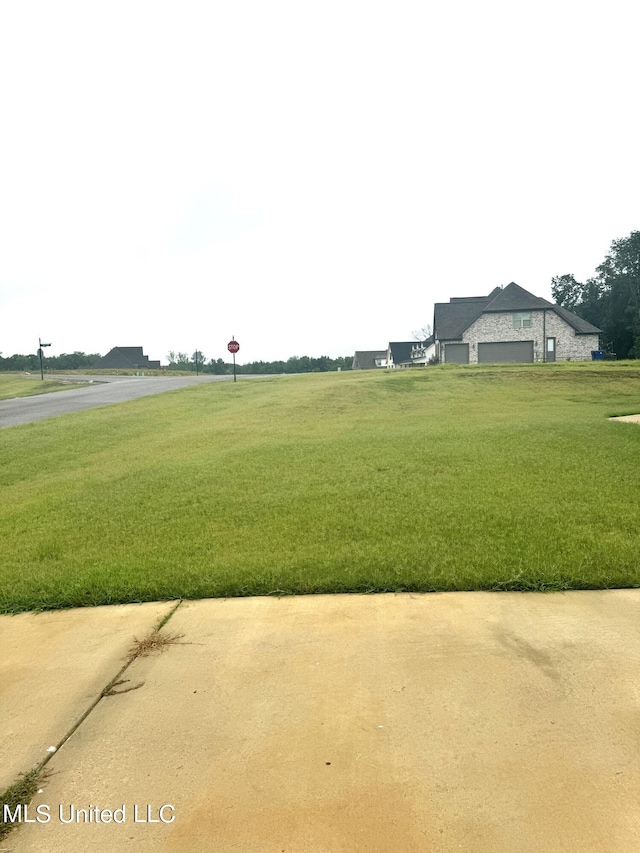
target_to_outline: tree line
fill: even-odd
[[[333,358],[326,356],[315,357],[303,356],[292,356],[288,360],[266,361],[255,361],[240,365],[236,364],[236,373],[241,374],[269,374],[323,372],[352,369],[353,356]],[[168,363],[167,370],[190,371],[223,375],[233,373],[233,363],[225,361],[221,358],[208,360],[202,352],[196,351],[190,356],[186,353],[170,351],[166,356]]]
[[[350,370],[352,366],[352,356],[331,359],[327,355],[316,358],[306,356],[294,356],[285,361],[256,361],[242,365],[236,365],[236,373],[241,374],[269,374],[319,372],[335,371],[339,368],[343,370]],[[166,356],[169,363],[165,369],[225,375],[233,373],[233,364],[220,358],[207,360],[203,353],[198,351],[191,354],[171,352]],[[91,369],[101,357],[100,353],[87,354],[77,351],[73,353],[50,356],[45,354],[44,363],[47,370],[76,370]],[[41,369],[38,354],[16,354],[4,358],[0,353],[0,371],[37,372]]]
[[[97,353],[89,354],[77,351],[69,354],[65,353],[57,356],[45,356],[44,362],[49,370],[74,370],[91,368],[101,356]],[[40,370],[40,362],[37,354],[30,354],[26,355],[16,354],[4,358],[0,353],[0,371],[36,372]]]
[[[619,359],[640,359],[640,231],[633,231],[629,237],[613,241],[610,250],[601,264],[596,268],[595,275],[584,282],[577,281],[572,273],[553,277],[551,289],[554,301],[601,329],[601,346]]]

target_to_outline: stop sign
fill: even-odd
[[[238,352],[240,348],[238,342],[234,340],[232,340],[227,344],[228,351],[234,354]]]

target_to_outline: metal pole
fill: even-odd
[[[196,348],[195,355],[196,374],[198,377],[198,352]]]
[[[234,382],[236,382],[236,370],[235,351],[233,354],[233,360],[234,378]],[[232,336],[232,340],[235,340],[235,336]]]
[[[40,364],[41,380],[44,380],[43,369],[43,348],[51,346],[51,343],[43,343],[39,337],[39,344],[38,355],[40,360]]]

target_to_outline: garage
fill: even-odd
[[[445,344],[445,363],[469,364],[469,344]]]
[[[502,362],[531,363],[534,361],[534,341],[515,341],[511,342],[478,343],[478,363],[498,363]]]

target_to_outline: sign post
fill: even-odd
[[[43,343],[39,337],[39,345],[38,354],[40,362],[40,366],[41,378],[42,382],[44,380],[43,369],[43,347],[47,347],[51,346],[51,343]]]
[[[233,375],[234,379],[234,382],[236,382],[236,369],[235,356],[240,348],[239,344],[232,335],[232,340],[228,343],[227,347],[228,351],[233,354],[233,367],[234,371]]]

